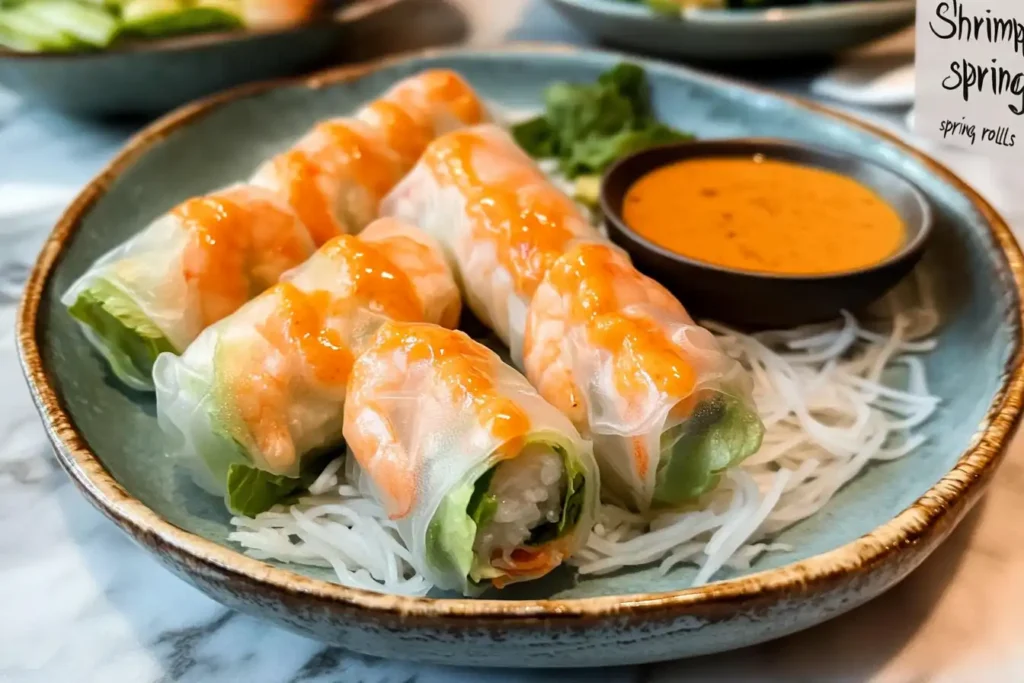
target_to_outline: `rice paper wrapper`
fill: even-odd
[[[126,330],[125,334],[145,333],[166,350],[180,353],[201,333],[209,319],[208,302],[213,294],[203,290],[202,277],[196,273],[208,266],[196,245],[201,239],[176,212],[170,212],[157,219],[141,232],[101,257],[62,295],[62,302],[71,309],[84,296],[91,296],[102,305],[117,297],[125,319],[138,325],[140,329]],[[237,305],[276,282],[282,273],[300,263],[313,253],[315,248],[305,228],[287,206],[265,190],[243,185],[235,185],[207,196],[226,199],[243,210],[245,223],[231,228],[244,228],[246,236],[230,242],[231,254],[219,253],[219,258],[227,256],[240,271],[237,276],[246,280],[246,290]],[[94,327],[78,320],[86,336],[110,363],[121,380],[136,390],[152,390],[152,380],[148,373],[128,362],[117,344],[99,335]],[[225,299],[217,303],[222,309],[231,302]]]
[[[625,255],[607,245],[580,245],[558,262],[537,292],[528,315],[525,363],[528,377],[544,396],[561,409],[594,445],[607,499],[639,511],[684,504],[717,485],[720,474],[757,450],[764,432],[751,395],[752,382],[742,366],[723,352],[710,332],[694,323],[676,299],[660,285],[636,272]]]
[[[421,317],[427,314],[431,321],[454,325],[458,319],[458,292],[437,245],[412,228],[388,220],[370,226],[363,238],[342,237],[325,245],[311,259],[234,314],[207,329],[181,356],[161,354],[154,368],[159,422],[168,439],[168,453],[193,474],[199,486],[223,496],[231,464],[243,464],[277,477],[294,478],[302,476],[304,464],[340,443],[342,413],[352,362],[390,313]],[[402,280],[392,275],[381,276],[376,290],[367,289],[362,279],[368,266],[379,271],[380,264],[366,259],[368,245],[395,267],[408,262],[407,291],[380,291],[380,287],[397,287]]]
[[[502,460],[516,457],[527,444],[545,444],[559,448],[580,467],[585,477],[584,501],[578,521],[562,540],[565,560],[584,545],[595,520],[599,498],[598,470],[590,447],[564,415],[543,399],[522,375],[491,351],[460,332],[454,332],[470,350],[458,362],[471,364],[473,369],[460,377],[452,376],[442,353],[426,353],[416,344],[418,335],[432,334],[427,326],[386,323],[354,365],[345,417],[345,439],[353,456],[348,463],[361,488],[382,502],[411,552],[418,570],[438,587],[473,594],[483,589],[470,583],[464,568],[440,561],[431,545],[439,533],[432,526],[436,518],[452,511],[441,508],[456,499],[466,509],[457,492],[471,490],[477,480]],[[500,433],[501,411],[519,414],[525,422],[505,435]],[[481,376],[494,384],[486,397],[471,390]]]
[[[479,126],[444,136],[431,144],[421,161],[381,203],[381,212],[418,225],[441,243],[458,280],[466,302],[475,315],[509,347],[514,363],[521,365],[526,312],[534,292],[550,265],[574,242],[600,239],[576,205],[548,180],[532,160],[523,153],[505,132],[494,126]],[[463,155],[462,166],[472,166],[472,173],[454,174],[469,181],[451,181],[451,171],[443,169],[436,158]],[[523,216],[540,216],[558,214],[558,221],[524,221]]]

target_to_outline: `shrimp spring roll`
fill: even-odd
[[[370,225],[361,237],[339,236],[319,249],[312,258],[230,316],[204,331],[183,355],[161,354],[154,368],[159,423],[168,438],[170,454],[190,470],[201,487],[225,496],[228,507],[238,514],[255,515],[301,487],[321,460],[317,456],[339,445],[343,404],[354,358],[386,318],[457,325],[460,303],[457,288],[439,249],[424,233],[387,218]]]
[[[638,510],[680,505],[713,488],[724,470],[734,466],[759,448],[764,429],[750,396],[750,380],[740,365],[721,351],[710,332],[694,324],[682,305],[661,285],[637,272],[626,256],[609,244],[578,244],[557,261],[538,288],[528,313],[524,349],[526,374],[542,395],[570,417],[585,438],[593,439],[607,497]]]
[[[424,324],[387,322],[354,364],[345,408],[344,437],[358,467],[359,486],[377,497],[394,520],[419,570],[438,587],[474,594],[490,583],[497,587],[544,576],[586,543],[599,499],[599,476],[589,446],[563,415],[538,395],[525,378],[488,349],[461,332]]]
[[[277,282],[281,274],[306,260],[316,249],[307,229],[288,206],[265,190],[239,184],[208,195],[189,199],[159,218],[134,237],[101,257],[61,298],[71,314],[81,323],[86,336],[108,361],[116,377],[137,390],[152,390],[151,369],[158,355],[163,352],[181,353],[205,328],[235,311],[252,297]]]
[[[377,216],[379,202],[414,164],[429,142],[438,135],[461,126],[474,124],[486,119],[486,111],[471,87],[456,73],[446,70],[430,70],[404,80],[351,117],[331,119],[318,124],[291,148],[262,165],[252,179],[253,184],[268,188],[282,196],[296,210],[319,244],[339,234],[355,234]]]
[[[512,357],[518,364],[527,307],[537,287],[555,260],[575,241],[601,239],[572,200],[559,191],[503,130],[493,125],[484,125],[452,132],[431,143],[415,168],[382,203],[381,212],[414,223],[434,236],[444,247],[463,289],[463,295],[472,311],[512,349]]]

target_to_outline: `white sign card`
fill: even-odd
[[[1024,155],[1024,0],[917,0],[915,75],[916,79],[914,125],[916,132],[926,138],[970,149],[987,156]]]

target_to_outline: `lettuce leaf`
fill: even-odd
[[[665,432],[661,438],[662,452],[657,471],[653,503],[655,507],[673,507],[692,500],[717,486],[724,471],[737,465],[759,448],[764,434],[764,427],[757,414],[742,402],[728,395],[718,394],[699,403],[689,418],[682,424]]]
[[[545,90],[545,109],[542,115],[513,126],[512,133],[517,143],[534,158],[557,158],[562,172],[570,178],[602,172],[607,166],[623,156],[647,147],[693,138],[656,121],[652,108],[649,84],[642,68],[634,64],[621,63],[599,76],[596,83],[587,84],[555,83]]]
[[[226,504],[232,513],[250,517],[254,517],[278,504],[286,504],[293,501],[313,484],[327,465],[338,454],[333,450],[323,452],[304,461],[302,474],[296,478],[273,474],[247,464],[235,462],[228,466],[226,477]],[[235,440],[230,439],[238,454],[247,456],[244,447]]]
[[[584,139],[573,145],[567,156],[561,157],[559,166],[562,173],[571,178],[587,175],[606,168],[619,158],[649,147],[683,141],[693,141],[694,135],[677,131],[660,123],[656,123],[645,128],[637,130],[624,130],[618,133],[604,137],[597,136]]]
[[[239,16],[220,7],[210,6],[187,6],[183,3],[172,0],[136,0],[125,6],[123,13],[123,31],[127,34],[149,38],[157,38],[192,33],[238,29],[242,27],[242,22]]]
[[[304,488],[302,480],[272,474],[247,465],[233,464],[229,466],[226,485],[227,489],[226,499],[229,510],[233,513],[249,517],[253,517],[269,509],[287,497]]]
[[[157,326],[142,312],[131,298],[106,280],[99,279],[82,292],[68,310],[71,315],[87,326],[94,332],[115,375],[132,386],[151,385],[152,367],[158,355],[163,352],[178,352]]]
[[[475,482],[473,495],[467,505],[466,513],[474,522],[477,529],[481,528],[492,520],[498,505],[497,498],[489,492],[490,483],[496,471],[497,466],[491,468]]]
[[[538,546],[562,537],[573,530],[578,522],[583,507],[586,479],[581,463],[564,449],[552,444],[551,446],[562,458],[566,476],[566,487],[562,500],[562,511],[557,521],[544,524],[534,528],[527,542],[528,545]]]
[[[438,572],[467,578],[472,568],[473,560],[473,548],[477,527],[476,522],[466,513],[475,490],[474,483],[467,483],[460,486],[444,497],[427,530],[426,546],[427,560]]]

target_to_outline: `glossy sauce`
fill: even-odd
[[[657,283],[636,271],[626,258],[607,245],[583,244],[575,247],[552,268],[547,281],[569,304],[567,314],[570,324],[581,325],[585,331],[587,341],[611,355],[613,366],[612,380],[616,391],[625,402],[625,412],[646,410],[651,388],[668,397],[683,399],[692,393],[696,384],[696,372],[686,353],[667,334],[658,322],[639,311],[653,309],[654,314],[669,320],[689,322],[689,316],[675,298]],[[635,439],[633,451],[635,466],[640,477],[645,477],[651,458],[642,439]],[[633,312],[624,313],[633,306]]]
[[[407,107],[434,109],[439,108],[465,125],[471,125],[482,122],[486,118],[484,106],[473,90],[463,78],[455,72],[447,69],[435,69],[425,71],[400,83],[384,99],[391,99]],[[438,134],[443,131],[433,131]]]
[[[422,154],[434,136],[433,127],[420,117],[410,114],[409,109],[392,101],[381,99],[371,103],[359,114],[360,118],[378,132],[389,147],[401,157],[406,170],[410,169]]]
[[[368,410],[377,416],[372,422],[375,426],[389,422],[386,418],[390,411],[386,405],[375,405],[374,397],[402,390],[417,390],[428,393],[442,389],[453,406],[468,408],[476,417],[477,423],[500,443],[500,458],[512,458],[521,451],[530,426],[529,417],[514,401],[501,393],[494,371],[497,361],[490,351],[461,332],[430,325],[405,325],[390,323],[381,328],[364,358],[375,359],[367,368],[376,368],[388,359],[394,359],[395,375],[389,382],[371,382],[369,377],[360,376],[361,371],[357,366],[354,390],[350,392],[348,411],[358,412]],[[415,504],[420,463],[413,460],[419,451],[404,449],[398,436],[387,430],[382,434],[380,429],[348,429],[346,437],[355,456],[389,500],[388,513],[396,519],[406,516]],[[406,373],[398,370],[418,363],[429,363],[431,381],[437,384],[432,390],[425,387],[408,387]],[[354,427],[358,421],[351,419],[346,422]]]
[[[304,227],[294,215],[265,200],[249,195],[245,187],[188,200],[171,210],[189,236],[183,256],[183,269],[186,282],[196,287],[199,292],[201,325],[206,327],[234,312],[260,290],[273,284],[283,272],[305,260],[313,248]]]
[[[527,300],[531,297],[546,273],[573,239],[579,236],[587,224],[574,203],[550,183],[546,177],[515,147],[504,145],[474,131],[459,131],[448,135],[429,146],[423,160],[440,184],[456,186],[465,198],[473,238],[493,243],[497,260],[511,275],[516,293]]]
[[[756,157],[751,159],[726,158],[685,160],[656,170],[639,179],[627,192],[623,208],[624,219],[631,228],[655,244],[689,258],[733,269],[791,275],[839,273],[877,264],[897,252],[906,239],[905,226],[893,207],[871,190],[852,179],[830,171]]]
[[[272,471],[285,474],[296,464],[299,457],[289,431],[288,421],[291,390],[301,391],[302,384],[311,384],[314,391],[344,389],[349,379],[354,359],[351,341],[343,336],[344,320],[358,305],[398,320],[418,320],[423,316],[420,299],[411,280],[390,261],[386,245],[374,245],[345,234],[322,246],[315,258],[326,258],[336,263],[337,281],[323,283],[323,289],[305,290],[288,281],[280,282],[261,296],[274,300],[273,313],[256,329],[280,358],[234,358],[229,360],[232,392],[239,413]]]

